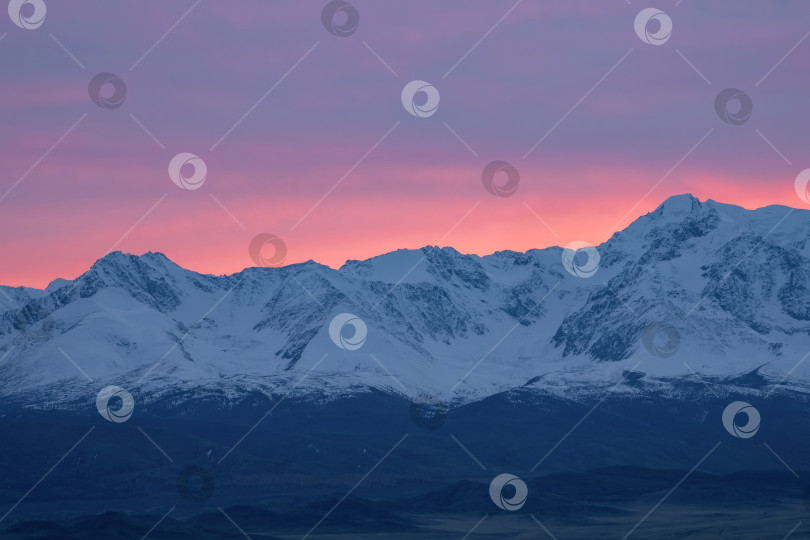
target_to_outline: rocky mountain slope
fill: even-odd
[[[413,398],[427,395],[460,404],[516,388],[574,398],[612,390],[623,393],[658,391],[677,394],[686,382],[708,385],[715,393],[730,388],[810,391],[810,362],[803,362],[810,348],[810,211],[775,206],[751,210],[685,195],[672,197],[594,250],[537,249],[522,253],[503,251],[486,256],[464,255],[451,248],[426,247],[419,250],[400,250],[363,261],[350,261],[337,270],[312,262],[277,268],[250,268],[230,276],[201,275],[177,266],[161,254],[108,254],[75,280],[57,280],[44,290],[0,286],[0,399],[57,407],[113,384],[129,389],[140,403],[179,393],[235,399],[254,391],[271,394],[288,392],[320,399],[376,389]],[[330,323],[345,312],[351,321],[330,330]]]

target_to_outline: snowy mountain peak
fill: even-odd
[[[668,198],[652,212],[653,216],[671,221],[681,221],[687,216],[698,212],[702,209],[702,205],[700,201],[691,194],[682,194],[680,195],[672,196]]]
[[[75,280],[55,281],[45,290],[6,287],[0,301],[0,362],[0,396],[25,400],[43,393],[60,403],[88,391],[87,379],[122,386],[146,399],[178,391],[238,396],[254,391],[271,393],[306,376],[295,392],[320,396],[375,389],[412,396],[425,393],[461,402],[520,387],[568,396],[604,390],[638,367],[639,373],[625,391],[679,391],[699,373],[703,381],[740,385],[753,370],[768,385],[776,385],[790,371],[782,387],[810,388],[810,363],[793,368],[810,346],[810,212],[775,206],[752,211],[684,195],[672,197],[597,248],[601,260],[595,273],[586,279],[563,264],[561,247],[478,256],[436,246],[399,250],[362,261],[348,261],[338,271],[311,261],[279,268],[250,268],[230,276],[203,275],[179,267],[159,252],[138,256],[116,252],[106,255]],[[346,328],[330,328],[334,321],[363,321]]]

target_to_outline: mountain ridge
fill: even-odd
[[[605,391],[632,373],[634,384],[616,391],[673,391],[673,379],[736,380],[761,366],[762,376],[774,386],[789,372],[783,386],[804,390],[810,379],[800,360],[810,346],[810,273],[810,212],[777,205],[751,210],[712,201],[702,202],[688,194],[671,197],[599,246],[577,250],[556,246],[519,252],[506,250],[483,256],[462,254],[451,247],[426,246],[417,250],[397,250],[361,261],[349,260],[337,270],[313,261],[273,268],[248,268],[230,275],[216,276],[185,270],[160,253],[108,253],[75,280],[54,280],[45,290],[3,287],[0,297],[0,357],[8,356],[0,365],[0,398],[51,391],[54,402],[69,401],[71,395],[92,379],[136,389],[148,400],[176,389],[228,388],[236,396],[255,389],[268,394],[293,385],[296,393],[333,396],[372,388],[412,396],[426,394],[459,404],[528,384],[539,391],[575,395]],[[341,313],[352,313],[366,325],[369,334],[357,350],[346,349],[329,337],[330,322]],[[590,271],[588,255],[599,263]]]
[[[524,252],[507,249],[495,251],[489,254],[481,255],[470,253],[462,253],[451,246],[439,246],[429,244],[418,248],[400,248],[387,252],[374,255],[366,259],[349,259],[337,268],[310,259],[306,261],[285,265],[282,267],[294,267],[303,265],[312,264],[338,271],[346,270],[360,263],[366,263],[375,259],[401,253],[407,253],[420,252],[426,249],[449,250],[463,256],[482,258],[507,254],[523,254],[555,248],[563,249],[563,246],[553,245],[540,248],[532,248]],[[668,197],[654,210],[645,214],[641,215],[624,229],[616,231],[604,244],[645,218],[656,215],[661,216],[665,211],[669,211],[669,206],[680,201],[690,201],[699,205],[721,205],[726,208],[733,209],[744,212],[754,212],[771,211],[779,209],[792,210],[799,212],[810,212],[810,210],[775,204],[752,209],[747,209],[741,206],[716,201],[712,199],[708,199],[702,203],[690,193],[685,193]],[[96,261],[101,261],[110,256],[129,256],[133,257],[163,260],[167,261],[177,268],[182,268],[161,252],[154,252],[150,250],[140,255],[113,250]],[[27,286],[9,286],[0,284],[0,288],[7,292],[11,290],[44,291],[52,290],[53,287],[60,287],[75,280],[67,278],[56,277],[43,289]],[[237,275],[247,270],[261,267],[247,267],[230,274],[209,274],[183,268],[184,270],[198,274],[202,276],[227,277]],[[76,277],[81,277],[85,272]]]

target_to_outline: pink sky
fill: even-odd
[[[569,244],[576,239],[598,244],[670,195],[684,193],[753,208],[773,204],[807,207],[793,192],[794,177],[810,164],[802,159],[810,142],[807,85],[810,70],[809,5],[804,2],[660,2],[674,27],[671,39],[661,46],[647,45],[634,34],[633,21],[641,7],[618,2],[417,1],[409,3],[351,1],[360,14],[360,27],[345,39],[328,34],[320,22],[322,3],[248,1],[233,5],[206,1],[193,8],[162,41],[156,42],[195,2],[87,2],[77,9],[49,1],[46,21],[38,30],[21,30],[7,17],[0,26],[0,63],[3,69],[0,138],[3,172],[0,178],[0,284],[42,287],[57,277],[74,278],[112,249],[135,253],[158,250],[185,268],[206,273],[233,273],[253,264],[246,249],[253,236],[267,231],[281,237],[288,247],[287,264],[311,259],[332,266],[394,250],[438,244],[477,254]],[[400,90],[415,78],[432,83],[442,95],[437,113],[428,118],[413,117],[400,105]],[[751,120],[740,126],[724,124],[714,112],[714,97],[728,86],[744,90],[755,104]],[[168,163],[179,152],[192,152],[205,161],[209,175],[200,190],[182,190],[169,180]],[[505,160],[519,169],[521,181],[515,196],[498,199],[482,188],[481,171],[492,160]],[[115,73],[128,85],[125,103],[114,111],[97,107],[88,97],[88,81],[102,71]]]

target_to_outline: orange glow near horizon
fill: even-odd
[[[86,215],[55,206],[40,216],[15,215],[27,233],[10,247],[15,256],[5,263],[0,280],[5,285],[43,288],[55,278],[74,279],[106,253],[97,246],[117,246],[113,249],[139,255],[149,251],[161,252],[183,268],[206,274],[231,274],[253,265],[246,250],[251,238],[261,232],[272,232],[285,240],[288,250],[285,265],[312,260],[336,269],[350,259],[365,259],[403,248],[416,249],[429,245],[449,246],[465,254],[485,255],[502,250],[524,251],[583,240],[597,246],[640,216],[655,209],[667,196],[689,191],[702,201],[711,199],[752,209],[773,204],[802,207],[789,182],[778,190],[716,177],[696,176],[682,179],[678,191],[662,186],[641,201],[648,179],[636,176],[636,182],[624,182],[624,193],[582,195],[518,193],[513,197],[500,199],[486,193],[431,197],[335,196],[326,199],[296,229],[289,229],[312,205],[311,200],[289,199],[271,201],[275,214],[268,219],[267,204],[256,199],[230,200],[223,196],[217,197],[239,223],[210,198],[183,199],[184,192],[172,193],[118,244],[124,232],[143,214],[143,203]],[[50,227],[61,227],[61,234],[70,234],[71,242],[53,244],[42,241]],[[97,222],[117,224],[98,228]]]

